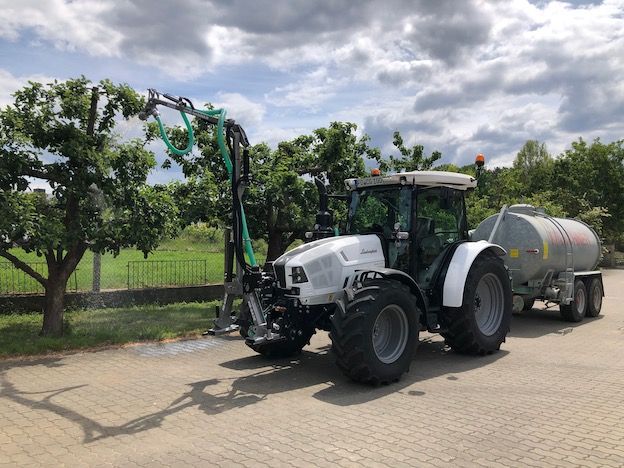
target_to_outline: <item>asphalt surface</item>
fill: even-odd
[[[605,270],[605,296],[602,316],[575,325],[562,321],[557,310],[533,310],[513,319],[511,331],[500,352],[481,358],[462,356],[447,350],[439,336],[424,334],[409,373],[397,384],[374,389],[349,382],[334,366],[326,334],[320,332],[297,360],[268,361],[253,354],[237,336],[164,344],[148,344],[118,349],[35,359],[0,361],[0,465],[91,466],[334,466],[624,466],[624,270]]]

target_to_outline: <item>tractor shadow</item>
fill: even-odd
[[[72,422],[82,430],[82,443],[87,444],[111,437],[132,435],[161,427],[166,419],[182,411],[192,409],[210,416],[263,402],[272,395],[293,392],[290,396],[296,405],[296,398],[303,398],[299,390],[315,387],[321,388],[311,395],[321,401],[335,405],[344,406],[363,404],[402,390],[416,383],[445,375],[449,381],[461,381],[460,373],[491,364],[505,356],[507,351],[500,351],[489,356],[477,357],[460,355],[448,350],[440,339],[425,334],[414,357],[410,371],[397,383],[376,387],[353,383],[337,369],[329,346],[318,346],[311,351],[304,351],[295,359],[269,360],[257,355],[253,355],[220,363],[223,367],[245,373],[241,377],[211,378],[185,384],[188,388],[166,406],[118,425],[110,425],[88,416],[69,406],[55,401],[55,396],[90,386],[86,383],[62,388],[50,388],[31,392],[20,389],[8,377],[10,370],[19,367],[60,367],[64,365],[62,357],[4,361],[0,363],[0,399],[45,413],[55,414]],[[405,393],[412,396],[425,395],[422,391],[411,389]]]
[[[511,329],[507,336],[515,338],[537,338],[551,334],[564,335],[572,331],[578,327],[588,326],[593,322],[599,321],[604,317],[600,316],[594,318],[586,317],[580,322],[570,322],[566,321],[561,317],[558,307],[545,309],[542,302],[537,302],[533,309],[513,316],[511,324]]]
[[[230,397],[237,399],[244,395],[253,396],[260,402],[270,395],[295,391],[320,385],[325,387],[314,393],[313,397],[324,402],[340,406],[346,406],[363,404],[402,390],[414,384],[430,379],[445,376],[452,381],[461,380],[457,375],[492,363],[504,357],[508,352],[503,350],[488,356],[466,356],[450,351],[441,340],[425,336],[421,341],[408,372],[399,382],[375,387],[352,382],[337,369],[328,345],[312,352],[304,350],[297,359],[290,359],[271,361],[256,355],[221,363],[223,367],[230,369],[255,372],[232,380]],[[409,391],[408,395],[419,396],[425,392]],[[249,403],[248,398],[242,402]]]

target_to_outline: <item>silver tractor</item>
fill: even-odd
[[[345,180],[349,206],[346,233],[335,237],[328,228],[331,217],[323,205],[317,217],[317,224],[308,237],[321,237],[287,252],[267,266],[257,289],[246,296],[237,321],[248,346],[264,356],[284,357],[299,353],[317,329],[328,331],[338,367],[353,380],[373,384],[396,382],[409,367],[422,330],[442,334],[447,344],[457,352],[482,355],[497,351],[508,333],[512,312],[512,294],[509,274],[501,257],[507,253],[500,246],[484,241],[469,242],[464,194],[477,186],[475,178],[462,174],[433,171],[419,171],[391,175]],[[321,205],[326,196],[321,190]]]

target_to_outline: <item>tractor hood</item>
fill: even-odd
[[[304,244],[280,256],[273,264],[279,287],[289,289],[295,287],[299,289],[299,296],[302,303],[318,303],[317,300],[309,302],[312,296],[316,297],[323,296],[325,302],[330,302],[334,299],[328,297],[343,290],[349,277],[353,275],[356,270],[361,270],[367,267],[385,267],[385,260],[380,238],[375,234],[331,237]]]

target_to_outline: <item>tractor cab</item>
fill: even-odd
[[[377,234],[381,240],[387,262],[386,267],[402,271],[410,275],[424,289],[429,288],[436,272],[446,253],[457,243],[468,239],[468,234],[464,193],[476,186],[476,179],[468,175],[436,171],[418,171],[392,175],[384,177],[379,176],[359,179],[348,179],[344,182],[351,193],[348,215],[347,234]]]

